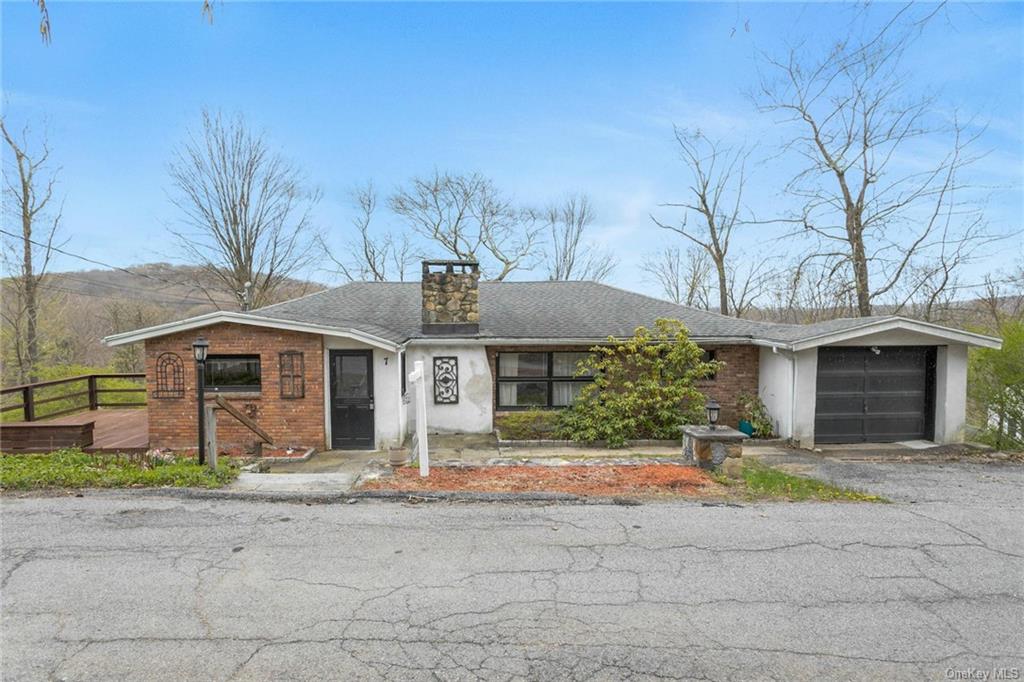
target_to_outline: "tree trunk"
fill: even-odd
[[[718,281],[720,302],[719,308],[722,315],[729,315],[728,288],[727,277],[725,267],[724,259],[716,259],[715,263],[718,277]]]
[[[23,203],[22,217],[23,229],[23,279],[24,301],[27,320],[26,327],[26,350],[25,365],[22,369],[24,383],[34,383],[37,379],[38,359],[38,345],[37,328],[38,318],[37,295],[37,280],[34,272],[32,234],[32,216],[28,209],[27,203]],[[28,191],[23,182],[23,190],[27,202]]]
[[[862,230],[857,216],[848,207],[847,212],[847,234],[851,249],[852,266],[857,300],[858,317],[867,317],[872,314],[869,281],[868,264],[862,234]]]

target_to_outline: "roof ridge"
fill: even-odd
[[[586,282],[617,291],[640,297],[660,303],[666,304],[681,308],[692,312],[726,320],[733,322],[742,322],[765,326],[772,324],[764,321],[735,317],[717,312],[677,303],[620,287],[600,282],[589,280],[585,280]]]
[[[327,293],[335,291],[355,283],[350,281],[333,287],[329,287],[300,296],[264,306],[252,310],[240,312],[253,313],[264,311],[268,309],[302,300]]]

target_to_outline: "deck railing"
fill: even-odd
[[[3,421],[18,420],[30,422],[87,410],[94,410],[104,407],[145,407],[145,373],[98,373],[8,387],[0,389],[0,417]],[[111,394],[115,397],[104,399]]]

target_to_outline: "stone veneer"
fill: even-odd
[[[180,449],[197,447],[196,373],[191,344],[200,335],[208,339],[210,355],[260,355],[261,387],[257,392],[220,393],[242,411],[249,414],[274,440],[276,446],[326,447],[323,346],[320,335],[228,323],[222,323],[203,328],[150,339],[145,342],[147,402],[150,447]],[[156,361],[165,352],[175,352],[184,362],[184,398],[156,398]],[[303,398],[281,398],[279,352],[298,351],[303,354],[305,390]],[[257,439],[251,432],[222,410],[217,410],[218,446],[251,448]],[[207,393],[208,401],[216,394]]]
[[[478,324],[480,320],[479,297],[479,267],[477,263],[465,261],[424,261],[421,289],[422,293],[422,324]],[[443,266],[445,270],[441,272],[430,272],[431,265]]]

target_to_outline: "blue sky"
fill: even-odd
[[[165,163],[203,107],[243,113],[324,192],[316,219],[339,250],[350,235],[350,188],[371,178],[382,191],[435,168],[482,172],[522,202],[540,206],[571,192],[588,192],[599,209],[594,241],[617,253],[621,261],[612,283],[656,294],[638,268],[643,255],[675,237],[653,226],[648,214],[682,195],[685,177],[672,141],[672,123],[737,142],[762,143],[758,152],[770,156],[778,129],[771,118],[757,114],[744,94],[756,81],[755,51],[774,51],[804,35],[839,36],[851,9],[835,4],[460,4],[226,3],[218,6],[213,26],[203,22],[198,0],[172,3],[50,3],[53,44],[42,45],[36,32],[38,12],[30,2],[3,2],[2,79],[6,117],[12,125],[46,126],[61,174],[65,229],[71,250],[116,265],[175,259],[164,229],[179,218],[167,199]],[[978,166],[976,180],[992,188],[987,217],[999,230],[1020,230],[1024,213],[1024,7],[1018,4],[954,5],[912,49],[907,64],[920,76],[917,85],[937,90],[944,106],[982,113],[990,127],[980,143],[989,153]],[[786,160],[760,167],[750,182],[749,199],[764,214],[784,208],[780,193]],[[767,228],[744,242],[748,258],[792,251],[793,245],[772,242],[775,232]],[[1017,239],[976,267],[977,274],[1008,265],[1022,252]],[[84,265],[65,258],[56,267],[76,270]],[[332,281],[328,273],[309,273],[321,281]],[[519,278],[540,278],[539,270]]]

